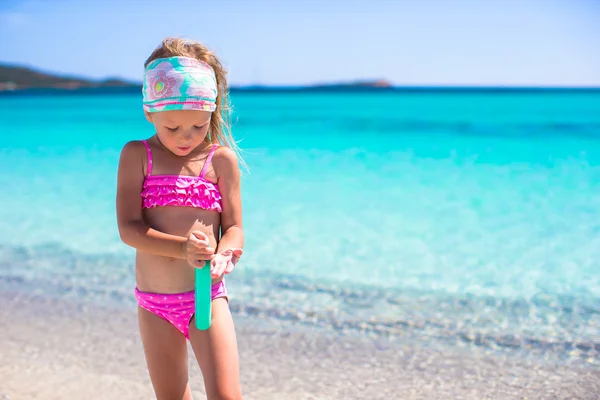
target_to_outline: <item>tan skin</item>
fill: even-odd
[[[123,147],[119,163],[117,193],[117,219],[122,241],[136,249],[136,282],[140,291],[167,294],[188,292],[194,289],[195,268],[202,268],[209,259],[213,283],[222,280],[223,275],[230,272],[241,255],[244,242],[240,188],[240,174],[235,154],[230,148],[222,147],[217,149],[205,177],[218,185],[222,198],[222,212],[189,207],[159,207],[142,210],[140,193],[148,168],[146,151],[142,142],[132,140]],[[152,175],[182,175],[199,176],[212,145],[206,141],[211,114],[205,111],[167,111],[145,115],[155,128],[157,134],[148,140],[153,156]],[[195,329],[193,318],[190,322],[190,341],[203,375],[208,399],[241,399],[238,353],[233,321],[226,298],[218,298],[212,301],[212,325],[206,332]],[[188,379],[186,339],[172,324],[138,306],[139,327],[151,380],[158,400],[191,400],[191,395]]]

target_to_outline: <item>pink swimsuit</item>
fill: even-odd
[[[146,140],[142,140],[146,148],[148,159],[148,171],[143,184],[143,189],[141,193],[143,208],[150,208],[168,206],[193,207],[222,212],[221,197],[218,187],[204,177],[208,167],[218,146],[216,144],[212,147],[199,177],[178,175],[151,175],[153,162],[150,148]],[[167,320],[189,340],[189,323],[195,311],[195,291],[173,294],[165,294],[142,292],[136,286],[135,295],[139,306]],[[227,298],[227,291],[224,280],[212,285],[212,299],[223,297]]]
[[[218,187],[204,177],[218,145],[213,145],[199,177],[194,176],[174,175],[152,175],[152,169],[153,163],[151,150],[146,140],[143,141],[146,148],[148,157],[148,172],[143,184],[143,190],[141,194],[143,200],[142,205],[143,208],[150,208],[164,206],[182,206],[202,208],[207,210],[222,211],[221,202],[221,196]]]

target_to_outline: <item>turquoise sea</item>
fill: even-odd
[[[253,317],[297,321],[347,334],[381,335],[396,340],[420,340],[424,345],[465,346],[496,352],[512,351],[578,360],[594,367],[600,364],[600,91],[336,91],[233,92],[234,132],[250,170],[242,177],[246,243],[244,259],[228,280],[233,312]],[[71,298],[84,302],[133,307],[133,250],[120,243],[115,220],[115,183],[119,151],[125,142],[154,134],[142,115],[140,93],[50,93],[0,95],[0,289]]]

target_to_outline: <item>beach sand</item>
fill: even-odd
[[[234,314],[240,351],[242,384],[245,399],[429,399],[600,399],[600,369],[594,366],[569,367],[520,357],[480,355],[468,348],[436,350],[418,343],[400,343],[380,338],[341,335],[324,329],[304,326],[296,322],[252,318]],[[1,334],[0,339],[0,400],[65,399],[154,399],[138,334],[135,309],[125,310],[66,300],[27,296],[5,290],[0,295]],[[190,380],[195,400],[204,398],[201,375],[194,359],[190,357]]]

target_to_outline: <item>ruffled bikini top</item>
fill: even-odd
[[[222,212],[221,199],[221,195],[217,185],[207,180],[204,176],[218,146],[217,144],[213,145],[206,160],[202,170],[200,176],[170,175],[152,175],[152,153],[146,140],[142,140],[147,152],[148,160],[148,171],[143,184],[143,189],[141,193],[143,208],[150,208],[164,206],[170,206],[193,207]]]

